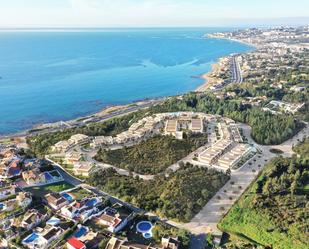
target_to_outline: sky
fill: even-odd
[[[61,27],[170,27],[201,26],[205,27],[210,26],[216,27],[221,26],[251,26],[274,25],[302,25],[309,24],[309,0],[194,0],[0,0],[0,28],[23,28],[46,27],[56,28]]]

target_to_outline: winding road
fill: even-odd
[[[248,161],[239,169],[232,171],[230,180],[213,196],[199,213],[188,223],[183,224],[165,219],[163,221],[173,226],[190,231],[193,235],[190,247],[190,249],[205,249],[205,237],[207,233],[211,233],[220,235],[221,231],[217,227],[217,225],[222,218],[239,198],[247,188],[256,178],[260,171],[264,168],[265,164],[273,158],[277,157],[277,154],[271,153],[270,150],[275,148],[283,151],[282,156],[289,157],[294,154],[292,147],[305,137],[309,135],[309,126],[307,122],[305,128],[302,130],[292,138],[279,145],[269,146],[263,146],[255,143],[251,136],[251,127],[245,124],[238,124],[249,144],[254,145],[260,152]],[[93,158],[97,150],[93,150],[86,154],[86,160],[91,161],[97,165],[104,168],[113,167],[119,174],[126,175],[130,174],[128,171],[109,165],[97,162]],[[123,202],[116,198],[93,187],[87,185],[92,191],[100,195],[110,197],[113,201],[122,203],[139,212],[143,212],[144,211],[128,203]],[[56,168],[60,171],[68,182],[74,185],[79,185],[83,183],[66,172],[61,166],[56,164]],[[181,160],[185,162],[193,159],[194,154],[205,148],[201,147],[197,151],[193,152],[185,158]],[[150,180],[154,178],[154,175],[138,175],[145,180]],[[179,167],[178,163],[170,165],[169,169],[176,171]]]

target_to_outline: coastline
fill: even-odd
[[[81,123],[84,125],[95,122],[96,119],[99,123],[101,119],[105,119],[107,116],[111,116],[111,119],[116,114],[120,116],[123,115],[122,112],[130,113],[130,109],[136,108],[137,109],[141,109],[145,108],[144,106],[155,104],[169,97],[167,96],[165,97],[160,97],[148,99],[145,99],[133,101],[127,104],[119,105],[110,105],[103,108],[93,113],[89,113],[88,115],[83,116],[79,116],[73,119],[65,120],[60,120],[55,122],[47,123],[43,123],[37,124],[28,129],[23,130],[13,133],[4,134],[0,134],[0,144],[2,140],[6,140],[11,139],[11,140],[28,137],[33,131],[43,132],[49,129],[59,129],[60,123],[65,123],[72,126],[71,128],[77,127],[75,125]],[[71,127],[66,127],[69,128]]]
[[[166,96],[164,97],[158,97],[150,99],[139,100],[133,101],[127,104],[121,105],[107,106],[93,113],[90,113],[84,116],[79,116],[73,119],[67,120],[60,120],[55,122],[47,123],[36,124],[30,128],[13,133],[4,134],[0,134],[0,140],[19,138],[28,136],[33,131],[43,131],[47,129],[53,128],[57,126],[62,122],[70,124],[73,123],[82,122],[89,119],[95,118],[99,118],[109,114],[110,113],[115,113],[120,112],[129,108],[133,106],[142,105],[146,103],[149,103],[153,101],[160,101],[171,96]],[[198,92],[203,92],[208,91],[211,87],[216,85],[218,83],[216,78],[211,75],[219,70],[220,70],[220,61],[221,61],[229,57],[230,55],[218,58],[217,62],[211,65],[211,70],[197,77],[204,80],[202,84],[191,91]],[[247,43],[239,40],[227,38],[216,37],[211,34],[208,34],[205,36],[217,39],[223,39],[232,41],[240,43],[251,46],[257,48],[257,46],[253,44]],[[83,124],[85,125],[88,123],[86,122]]]
[[[212,74],[218,72],[216,71],[220,70],[220,61],[221,61],[228,58],[231,55],[219,58],[217,62],[213,64],[212,63],[212,68],[209,72],[205,73],[200,76],[201,79],[204,79],[204,83],[197,87],[194,91],[197,92],[204,92],[209,90],[209,89],[217,84],[218,84],[217,79],[214,77],[212,77]],[[240,43],[254,48],[255,50],[259,48],[257,44],[255,44],[247,42],[240,40],[229,38],[222,37],[218,37],[214,35],[210,34],[207,34],[206,36],[211,38],[218,39],[222,39]],[[246,53],[241,53],[244,54],[249,52],[244,52]]]
[[[209,88],[213,86],[217,83],[215,78],[211,76],[214,72],[215,72],[220,68],[219,63],[220,62],[217,62],[212,65],[212,69],[208,72],[201,75],[200,78],[204,80],[204,83],[198,87],[193,91],[198,92],[204,92],[208,90],[209,90]],[[224,58],[226,58],[227,57],[223,57],[219,59],[219,61]]]

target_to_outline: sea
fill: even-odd
[[[250,46],[240,43],[223,39],[206,38],[205,34],[220,31],[232,30],[228,28],[175,28],[154,29],[114,29],[30,30],[0,30],[0,134],[7,134],[14,133],[28,129],[38,124],[63,120],[67,120],[93,113],[107,106],[125,104],[144,99],[175,95],[194,90],[204,81],[197,77],[211,70],[211,65],[217,62],[219,58],[234,53],[248,52],[254,49]]]

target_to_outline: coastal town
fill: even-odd
[[[92,248],[107,249],[190,249],[221,248],[227,232],[220,230],[220,224],[231,209],[262,173],[267,164],[277,158],[291,158],[295,153],[294,149],[309,136],[308,116],[309,98],[308,76],[309,26],[296,28],[284,27],[265,29],[250,29],[206,35],[218,39],[227,39],[248,44],[254,48],[251,52],[233,55],[220,59],[211,72],[203,76],[208,82],[192,93],[141,102],[71,121],[43,125],[20,135],[0,138],[0,228],[1,248],[25,248],[34,249],[57,248],[80,249]],[[178,186],[183,192],[172,193]],[[269,126],[273,134],[264,130]]]

